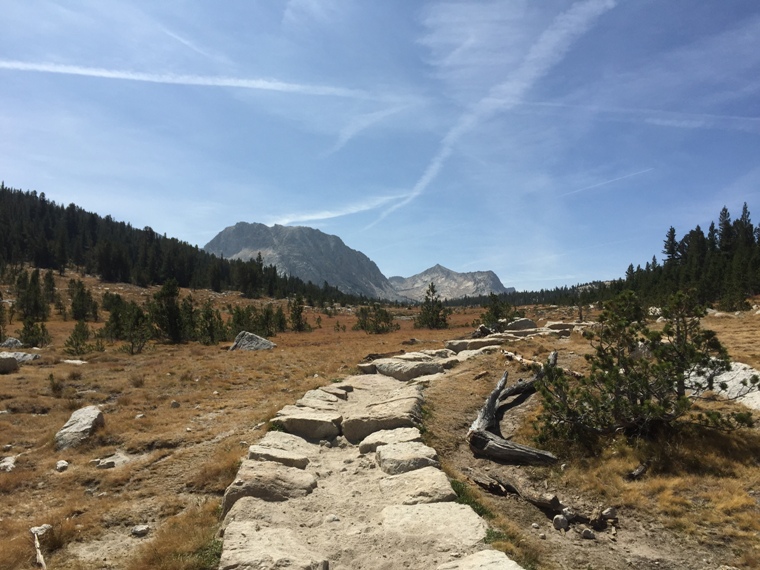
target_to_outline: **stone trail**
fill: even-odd
[[[440,469],[435,450],[423,444],[418,429],[423,386],[460,360],[480,352],[472,349],[461,357],[450,350],[406,354],[364,367],[367,373],[307,393],[295,404],[281,409],[271,421],[270,430],[260,442],[251,446],[234,482],[228,488],[223,499],[223,549],[219,570],[309,569],[330,570],[460,569],[520,570],[520,566],[484,543],[487,525],[470,507],[458,504],[449,480]],[[377,374],[380,370],[394,375]]]

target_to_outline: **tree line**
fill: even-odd
[[[44,193],[8,188],[3,181],[0,185],[0,275],[10,268],[17,270],[26,263],[41,269],[51,269],[62,273],[68,267],[90,274],[98,275],[103,281],[131,283],[140,286],[161,285],[174,278],[179,286],[193,289],[238,290],[247,298],[266,296],[280,299],[299,294],[303,296],[307,305],[319,306],[336,303],[362,303],[367,299],[346,294],[325,282],[321,285],[306,283],[295,277],[280,274],[275,265],[264,265],[260,255],[255,260],[245,261],[219,258],[185,242],[159,234],[149,227],[137,230],[128,223],[114,221],[110,216],[102,217],[71,204],[65,207],[47,199]]]
[[[666,233],[661,260],[655,255],[643,266],[630,264],[623,277],[609,281],[599,281],[536,291],[519,291],[498,295],[500,300],[514,306],[533,304],[581,305],[612,300],[624,291],[633,291],[641,301],[653,305],[663,304],[675,291],[689,291],[699,304],[715,306],[724,310],[748,309],[746,298],[760,294],[760,226],[752,223],[749,208],[745,202],[738,218],[733,220],[726,206],[720,211],[717,224],[712,221],[706,234],[699,225],[679,238],[674,227],[670,227]],[[445,301],[447,306],[487,306],[492,302],[489,295]]]

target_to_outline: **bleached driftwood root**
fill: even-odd
[[[500,436],[497,415],[499,403],[516,394],[535,392],[535,383],[543,377],[544,373],[542,368],[529,380],[519,382],[507,388],[508,372],[505,372],[493,391],[489,395],[467,434],[467,439],[474,454],[505,462],[536,465],[549,465],[554,463],[558,460],[554,455],[546,451],[510,442]],[[553,352],[549,357],[548,366],[556,366],[557,353]]]

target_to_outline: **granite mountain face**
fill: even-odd
[[[492,271],[483,271],[460,273],[448,269],[438,264],[420,273],[408,278],[396,276],[389,278],[390,283],[400,295],[416,301],[422,301],[431,282],[435,284],[436,289],[441,298],[452,299],[485,295],[514,292],[514,288],[505,288],[496,274]]]
[[[204,251],[230,259],[253,260],[260,254],[265,265],[274,264],[279,271],[319,285],[326,282],[346,293],[380,299],[404,301],[422,301],[430,281],[434,282],[441,297],[451,299],[466,296],[473,296],[507,292],[497,276],[491,271],[464,273],[457,273],[438,265],[410,278],[394,277],[389,280],[380,271],[376,264],[364,254],[347,246],[340,238],[309,227],[275,225],[271,227],[258,223],[241,222],[225,229],[204,246]]]
[[[275,225],[271,227],[258,223],[239,222],[234,226],[226,228],[203,247],[205,251],[225,258],[247,260],[256,258],[260,252],[265,265],[275,265],[280,272],[320,285],[326,282],[346,293],[374,298],[393,300],[404,300],[396,292],[374,262],[361,252],[349,248],[340,238],[309,227]]]

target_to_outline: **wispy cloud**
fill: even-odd
[[[515,102],[516,106],[573,111],[583,111],[591,113],[608,120],[642,122],[656,126],[686,129],[708,129],[731,130],[747,132],[760,132],[760,117],[709,113],[692,113],[640,107],[627,107],[608,105],[577,104],[549,101],[530,101],[523,100]]]
[[[199,47],[196,43],[189,40],[183,37],[176,33],[171,31],[164,27],[161,27],[162,31],[167,35],[190,49],[195,52],[199,54],[209,58],[213,58],[214,56],[206,50]]]
[[[269,225],[276,224],[283,225],[311,221],[318,221],[340,217],[364,212],[373,210],[395,200],[402,198],[402,196],[380,196],[363,201],[347,205],[340,208],[329,210],[321,210],[313,212],[306,212],[285,214],[269,219],[265,223]]]
[[[408,108],[408,104],[401,106],[397,106],[370,113],[360,115],[352,119],[339,133],[338,139],[332,147],[326,151],[324,156],[328,156],[338,151],[357,135],[364,130],[383,120]]]
[[[461,137],[494,114],[512,109],[535,83],[563,58],[576,39],[584,34],[600,16],[615,6],[615,0],[585,0],[574,4],[565,12],[556,17],[551,24],[531,47],[517,70],[505,81],[492,87],[487,96],[483,98],[462,115],[441,141],[437,153],[428,164],[423,174],[417,181],[408,197],[384,211],[374,225],[396,210],[408,204],[421,195],[438,175]]]
[[[559,195],[558,197],[563,197],[576,194],[613,183],[619,181],[643,174],[647,173],[654,170],[654,168],[648,168],[643,170],[635,172],[611,179],[607,180],[597,183]]]
[[[51,63],[36,63],[8,60],[0,60],[0,69],[16,71],[49,73],[154,83],[217,87],[228,87],[309,95],[365,99],[382,99],[365,91],[334,86],[293,83],[270,79],[260,79],[174,74],[160,74]]]
[[[289,0],[283,12],[282,24],[287,25],[294,25],[299,26],[317,23],[325,24],[331,21],[339,11],[339,4],[332,0]]]

